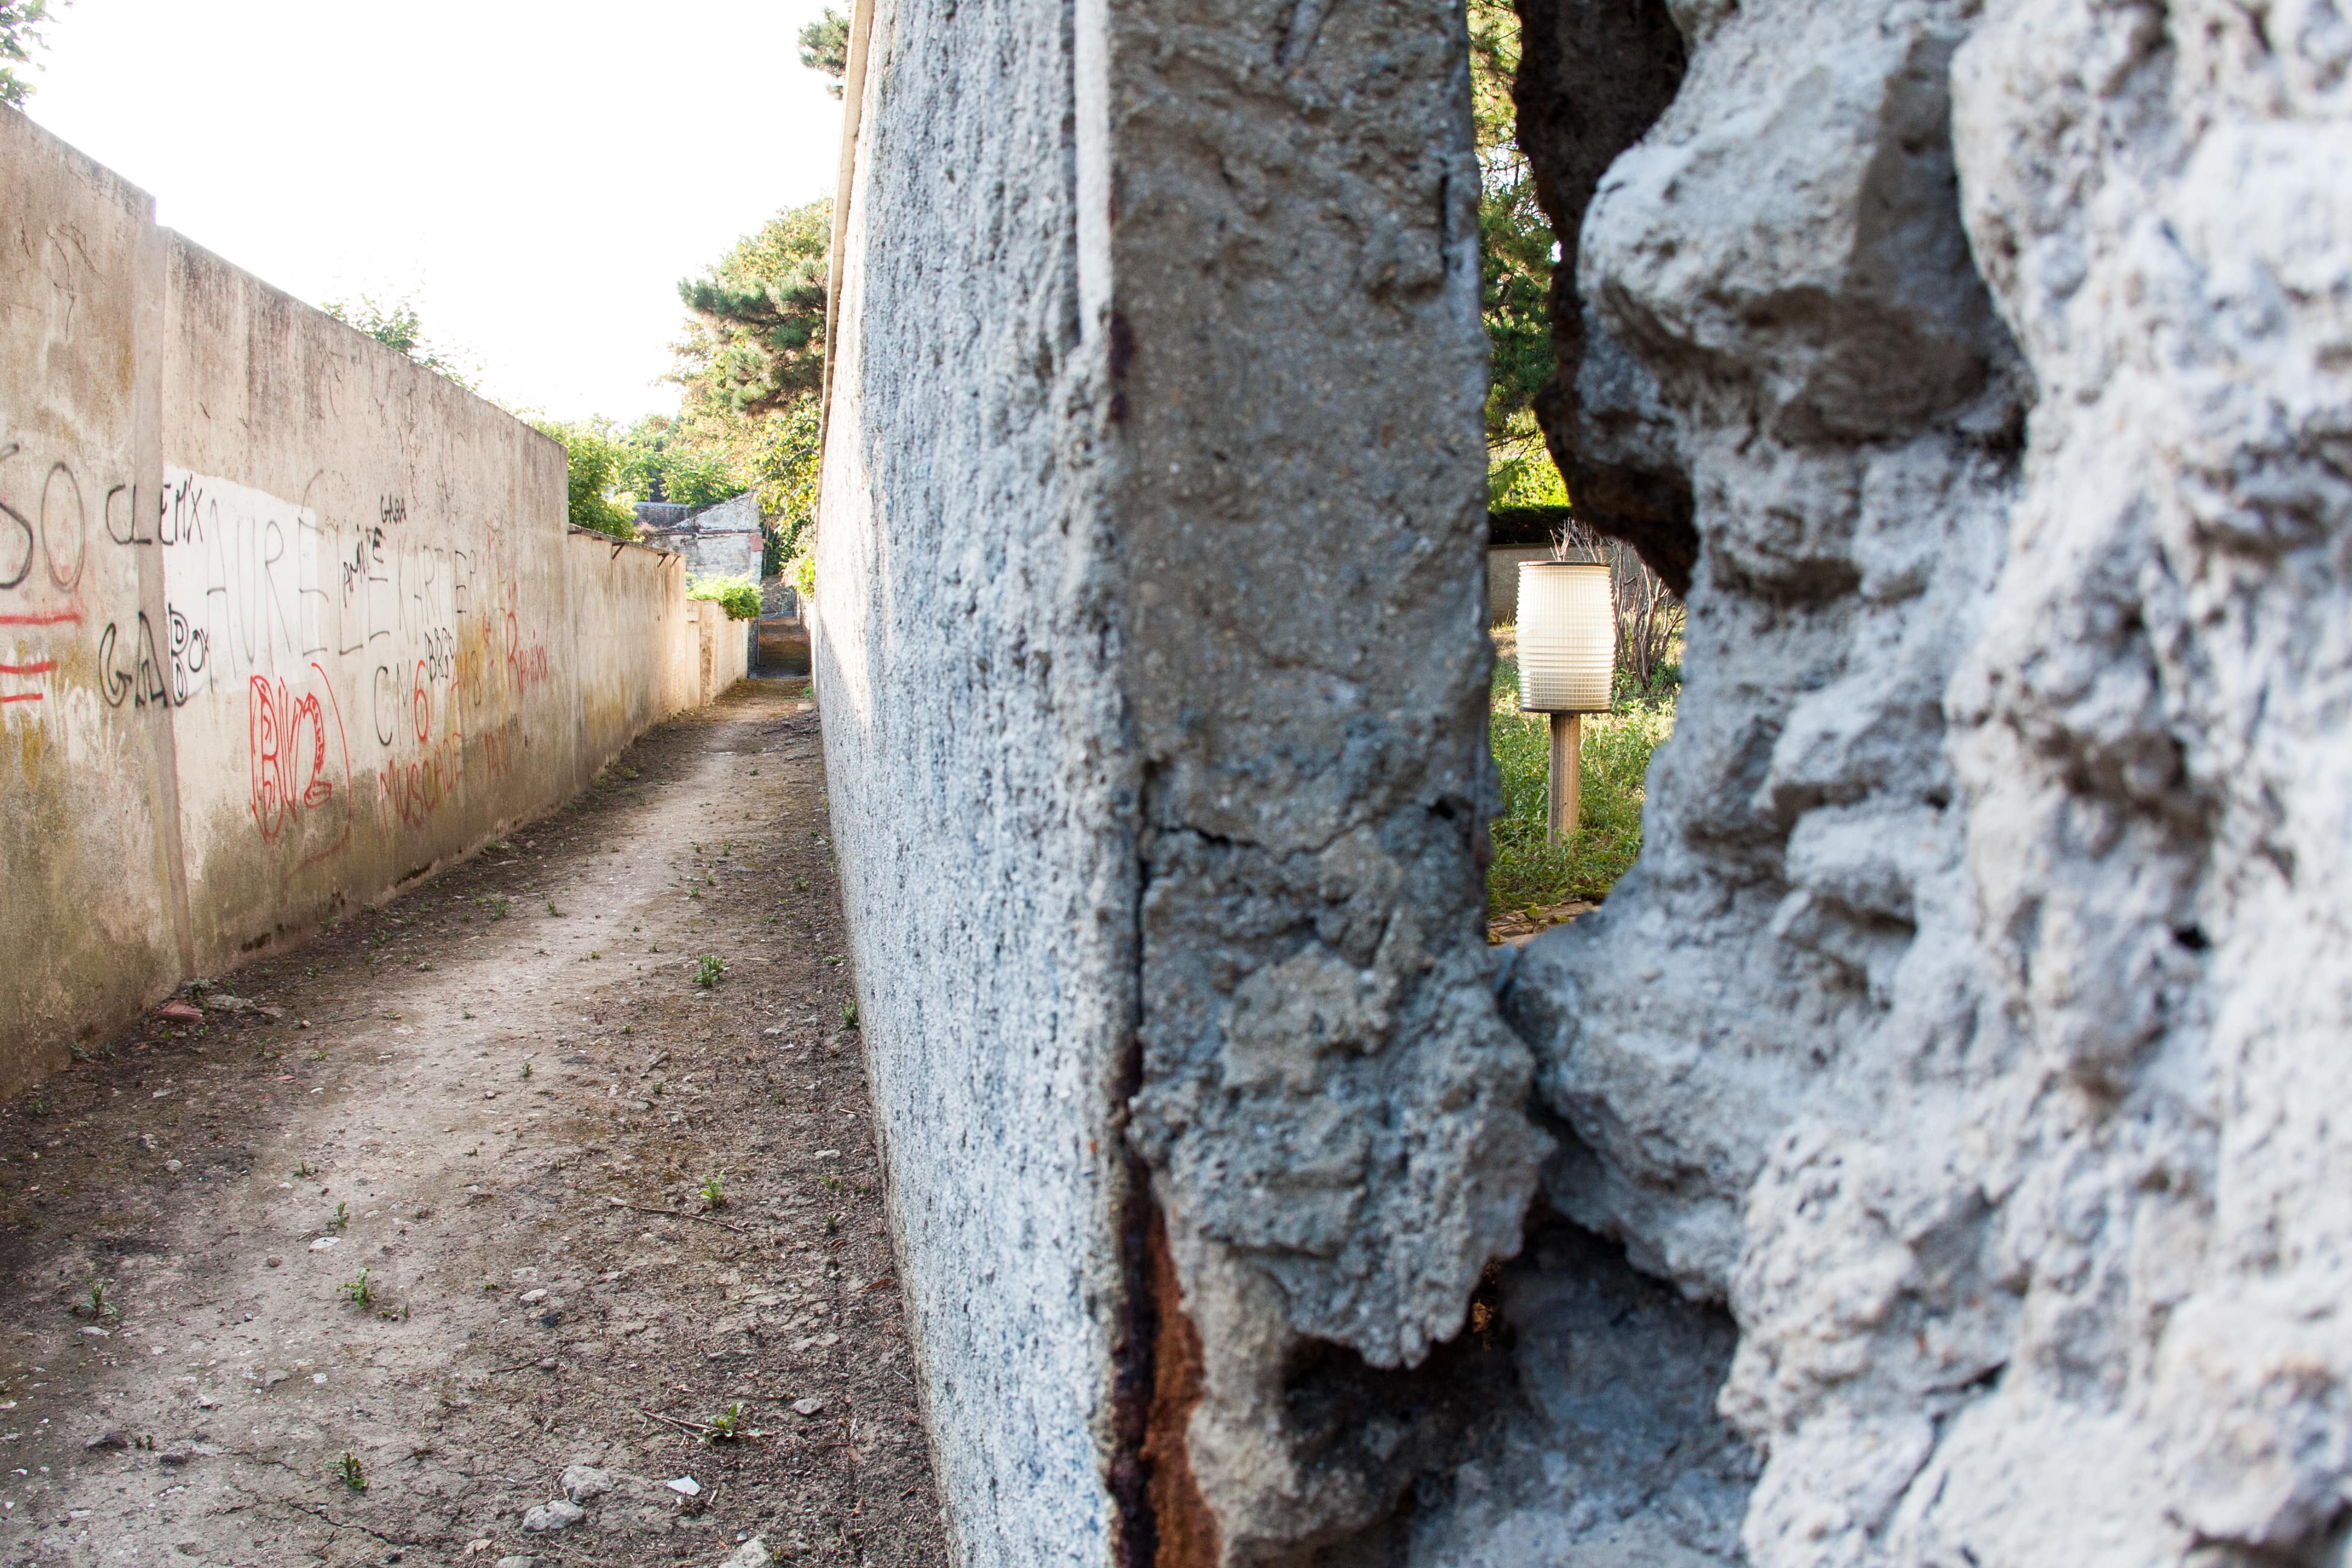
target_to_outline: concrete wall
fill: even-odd
[[[1571,259],[1554,282],[1559,378],[1538,405],[1581,511],[1690,592],[1679,727],[1651,773],[1643,858],[1599,911],[1501,961],[1505,1037],[1474,983],[1480,814],[1475,287],[1467,265],[1460,16],[1370,5],[877,4],[835,272],[841,300],[818,560],[818,670],[853,931],[944,1492],[964,1562],[1272,1564],[2341,1564],[2352,1465],[2346,847],[2352,223],[2344,197],[2352,55],[2337,6],[2224,0],[1526,0],[1520,132]]]
[[[576,791],[612,752],[659,717],[701,700],[742,672],[741,637],[717,637],[717,606],[688,604],[676,559],[566,532],[562,449],[483,401],[152,224],[150,199],[14,113],[0,111],[0,184],[10,195],[0,252],[11,308],[0,321],[0,904],[16,958],[0,979],[0,1083],[21,1085],[191,975],[217,973],[415,878]]]
[[[1482,376],[1471,134],[1461,16],[1413,5],[1084,6],[987,0],[946,9],[881,0],[853,85],[860,122],[842,231],[817,576],[816,671],[866,1030],[944,1492],[963,1561],[994,1563],[1147,1562],[1169,1542],[1260,1557],[1357,1530],[1390,1507],[1418,1448],[1324,1426],[1318,1400],[1365,1380],[1429,1393],[1460,1384],[1444,1354],[1490,1260],[1514,1248],[1542,1142],[1522,1119],[1529,1058],[1496,1016],[1483,945],[1476,854],[1494,789],[1485,747]]]
[[[1516,624],[1518,590],[1518,566],[1521,562],[1548,559],[1550,553],[1549,546],[1503,546],[1489,549],[1486,555],[1487,618],[1490,625]]]

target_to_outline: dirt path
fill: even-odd
[[[944,1561],[883,1215],[823,807],[815,718],[799,683],[755,682],[642,740],[583,799],[467,865],[228,980],[196,1026],[152,1023],[0,1112],[0,1563],[214,1564],[732,1562],[751,1536],[791,1563],[915,1565]],[[528,1531],[572,1467],[584,1518],[556,1530]],[[740,1402],[741,1438],[713,1441],[702,1430]],[[727,965],[710,989],[695,983],[701,953]]]

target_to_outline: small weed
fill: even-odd
[[[652,1093],[657,1097],[664,1095],[666,1089],[665,1080],[656,1079],[652,1087]]]
[[[714,1415],[707,1425],[709,1428],[704,1436],[705,1442],[733,1441],[742,1436],[745,1417],[744,1408],[740,1402],[734,1402],[723,1412]]]
[[[46,1117],[48,1113],[48,1109],[44,1099],[36,1099],[29,1107],[30,1113],[36,1117]]]
[[[357,1278],[343,1284],[341,1290],[354,1304],[363,1307],[370,1305],[375,1297],[370,1279],[370,1270],[363,1267]]]
[[[528,1080],[532,1076],[532,1065],[527,1058],[521,1064],[520,1074],[521,1079]]]
[[[619,770],[622,777],[625,779],[633,781],[640,777],[639,770],[624,766]]]
[[[299,1159],[294,1174],[299,1179],[308,1179],[315,1173],[313,1168],[308,1165],[307,1158]]]
[[[491,897],[476,900],[488,909],[488,918],[494,921],[502,920],[507,917],[511,908],[511,900],[503,897]]]
[[[729,1201],[723,1187],[725,1172],[721,1171],[714,1173],[704,1181],[699,1190],[707,1206],[714,1210],[726,1207]]]
[[[715,955],[705,953],[698,961],[693,982],[700,988],[709,989],[715,987],[725,972],[727,967],[723,961]]]
[[[322,1047],[314,1048],[309,1059],[319,1062],[325,1062],[328,1058],[328,1054]]]
[[[550,916],[562,917],[562,912],[554,901],[551,900],[546,904],[547,912]]]
[[[840,1185],[838,1176],[832,1174],[828,1174],[821,1179],[823,1185],[830,1192],[837,1192]]]
[[[315,977],[317,973],[317,969],[315,965],[306,965],[304,969],[305,977]]]
[[[838,1234],[841,1217],[838,1214],[826,1216],[824,1223],[824,1234],[830,1237]]]
[[[94,1320],[121,1316],[119,1310],[107,1300],[106,1292],[115,1282],[112,1279],[85,1276],[90,1314]]]
[[[857,1005],[852,1002],[843,1004],[841,1012],[843,1027],[848,1030],[856,1030],[859,1026]]]
[[[369,1486],[362,1464],[354,1455],[346,1450],[341,1458],[339,1468],[339,1479],[345,1487],[355,1493],[363,1493]]]
[[[338,1202],[333,1217],[328,1222],[331,1227],[340,1230],[346,1229],[348,1226],[347,1202]]]
[[[69,1048],[71,1058],[78,1062],[86,1062],[91,1059],[91,1054],[85,1048],[78,1045],[71,1045]]]

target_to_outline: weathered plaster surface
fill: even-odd
[[[688,602],[675,561],[566,532],[562,449],[499,409],[153,224],[150,199],[12,111],[0,111],[1,261],[8,287],[0,319],[0,921],[13,947],[0,975],[0,1087],[28,1082],[190,976],[215,973],[394,889],[570,795],[647,723],[711,695],[743,673],[744,637],[714,605]]]

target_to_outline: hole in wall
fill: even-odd
[[[1680,691],[1685,594],[1699,550],[1690,485],[1656,430],[1634,431],[1603,455],[1585,437],[1612,413],[1587,407],[1573,374],[1589,348],[1590,329],[1574,279],[1581,218],[1608,165],[1653,125],[1678,91],[1685,64],[1684,42],[1662,0],[1601,6],[1557,0],[1472,0],[1468,9],[1472,95],[1481,174],[1482,310],[1493,366],[1486,412],[1489,505],[1488,604],[1498,656],[1490,699],[1489,740],[1501,784],[1501,813],[1489,828],[1487,879],[1490,942],[1521,940],[1597,905],[1638,854],[1648,763],[1671,729]],[[1580,805],[1576,832],[1558,840],[1549,831],[1550,721],[1517,710],[1517,567],[1557,542],[1584,546],[1608,561],[1617,638],[1612,710],[1579,721]]]

